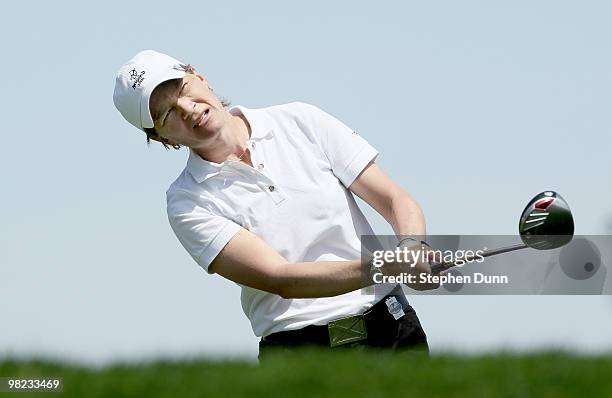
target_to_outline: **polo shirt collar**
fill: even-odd
[[[263,110],[251,109],[238,105],[229,109],[230,113],[235,116],[241,114],[246,118],[251,129],[251,134],[248,141],[258,141],[265,138],[271,137],[274,133],[272,127],[272,120]],[[224,168],[237,161],[225,161],[221,163],[210,162],[202,158],[194,151],[190,148],[186,169],[199,184],[207,179],[216,175]]]

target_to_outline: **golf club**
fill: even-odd
[[[574,224],[572,214],[566,201],[557,193],[553,191],[545,191],[535,196],[527,205],[523,211],[519,223],[519,234],[523,243],[502,248],[483,251],[480,257],[488,257],[513,251],[529,248],[540,250],[548,250],[562,247],[571,241],[574,233]],[[432,274],[437,274],[456,265],[455,261],[435,264],[431,266]],[[479,256],[475,255],[462,258],[462,262],[469,263]]]

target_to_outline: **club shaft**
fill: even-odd
[[[524,244],[519,244],[511,246],[495,249],[487,250],[483,251],[480,255],[467,256],[461,259],[463,263],[468,263],[473,261],[477,258],[484,257],[488,257],[509,252],[524,249],[530,246]],[[437,274],[447,269],[456,266],[455,262],[446,262],[432,265],[432,274]]]

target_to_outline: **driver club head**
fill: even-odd
[[[519,233],[523,242],[530,247],[539,250],[547,250],[557,248],[563,246],[571,241],[574,233],[574,223],[572,215],[568,205],[560,195],[553,191],[546,191],[537,195],[528,203],[521,216],[519,224]]]

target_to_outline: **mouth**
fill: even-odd
[[[206,108],[196,119],[196,120],[193,126],[194,128],[202,126],[208,121],[210,113],[210,108]]]

